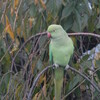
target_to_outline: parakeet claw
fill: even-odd
[[[65,68],[65,70],[69,69],[70,66],[68,64]]]
[[[54,66],[54,68],[58,68],[59,66],[59,65],[55,63]]]

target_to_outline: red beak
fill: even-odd
[[[47,33],[48,38],[51,38],[51,34],[49,33]]]

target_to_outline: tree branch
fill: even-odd
[[[38,81],[41,75],[50,68],[53,68],[55,66],[53,65],[49,66],[48,66],[41,71],[37,76],[34,81],[31,88],[30,89],[28,96],[28,100],[31,100],[32,96],[32,91],[33,93],[36,85],[36,84]],[[96,86],[96,84],[90,80],[90,79],[80,72],[74,68],[70,66],[68,69],[64,69],[67,71],[69,69],[74,72],[75,72],[81,76],[89,82],[100,94],[100,90],[98,86]]]
[[[81,32],[77,33],[68,33],[69,36],[81,36],[79,35],[87,36],[91,36],[95,37],[100,38],[100,35],[92,33],[88,33]]]
[[[36,84],[38,81],[41,75],[50,68],[54,67],[54,65],[50,65],[52,66],[48,66],[41,71],[37,76],[34,81],[31,88],[30,89],[28,96],[28,100],[31,100],[32,96],[32,91],[33,93],[36,85]]]
[[[74,68],[70,66],[69,68],[70,70],[75,72],[81,76],[89,82],[100,94],[100,90],[99,87],[86,76]]]

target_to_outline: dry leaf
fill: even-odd
[[[30,28],[31,28],[34,21],[34,18],[29,18],[29,24]]]
[[[43,8],[46,9],[46,6],[43,0],[40,0],[40,2]]]
[[[39,79],[37,85],[38,87],[44,80],[44,75],[42,74]]]
[[[20,98],[19,94],[20,96],[20,92],[22,88],[22,85],[20,85],[16,88],[15,95],[17,100],[19,98],[20,100],[19,96]]]
[[[80,87],[80,88],[82,92],[86,90],[86,87],[83,83]]]
[[[46,76],[45,74],[43,81],[44,79],[44,85],[42,89],[44,96],[46,97],[47,92],[46,91]]]
[[[8,17],[6,15],[6,24],[5,31],[7,34],[8,32],[10,36],[13,41],[15,40],[13,31],[12,30]]]
[[[42,92],[37,92],[39,93],[36,93],[32,100],[41,100],[41,98]]]
[[[32,100],[37,100],[38,94],[40,93],[36,93]]]
[[[14,8],[16,11],[17,6],[18,8],[19,1],[20,0],[14,0]]]
[[[36,6],[38,3],[40,2],[38,0],[34,0]]]
[[[17,29],[17,34],[20,38],[21,29],[20,25]]]
[[[20,43],[18,39],[16,38],[14,45],[11,51],[10,50],[10,54],[12,54],[12,56],[14,52],[18,50]]]
[[[98,60],[100,59],[100,52],[99,52],[95,54],[95,59]]]
[[[13,16],[14,12],[14,10],[11,6],[11,16]]]
[[[55,97],[53,97],[53,100],[55,100]]]

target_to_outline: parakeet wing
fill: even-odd
[[[49,60],[50,64],[53,64],[53,57],[51,49],[51,43],[49,46]]]

